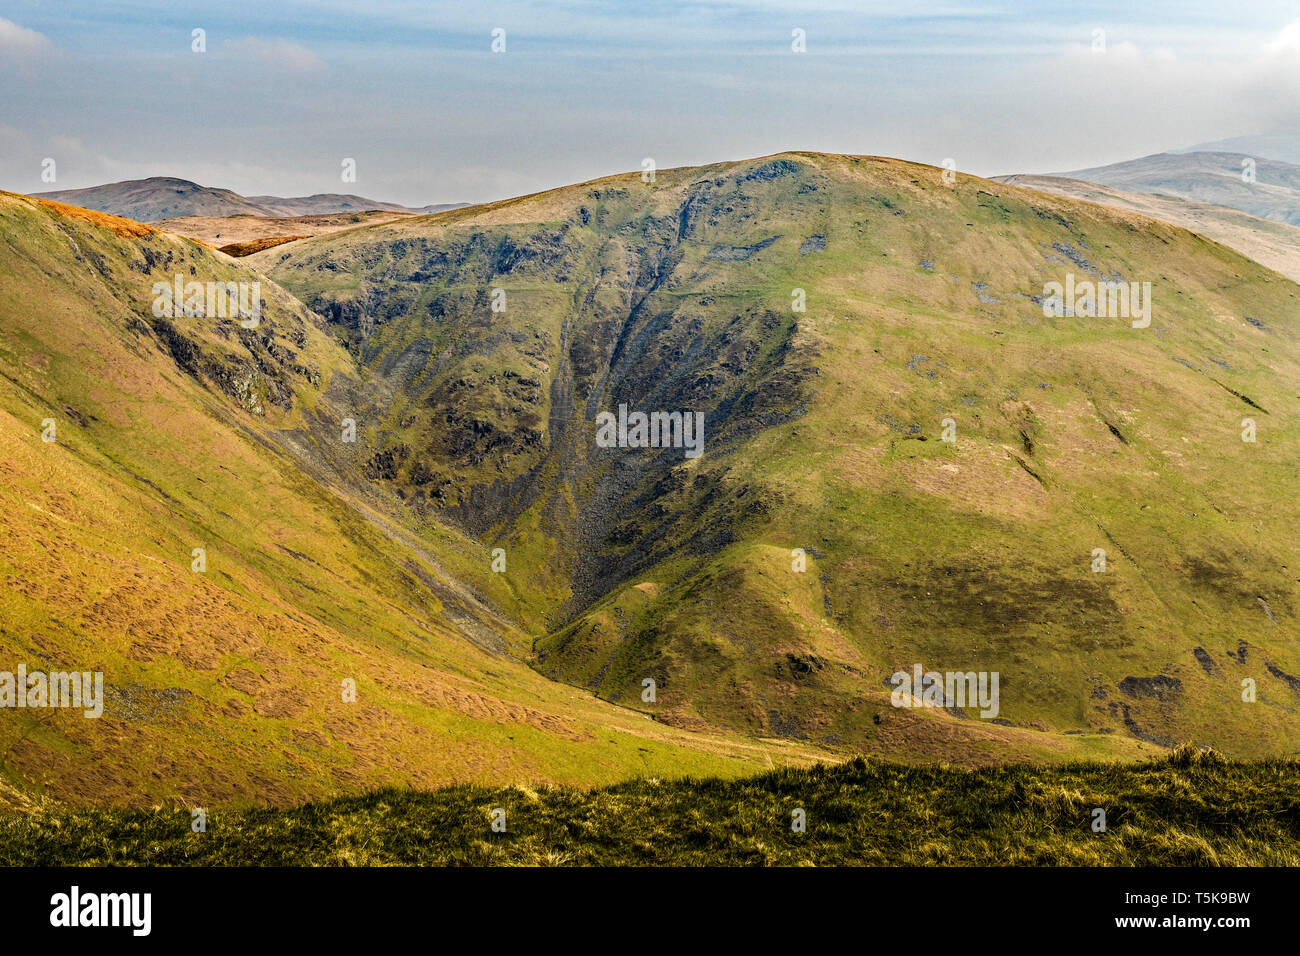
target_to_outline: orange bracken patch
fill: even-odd
[[[154,228],[130,219],[35,197],[26,197],[61,216],[81,220],[112,230],[115,234],[125,237],[142,237],[158,232]]]

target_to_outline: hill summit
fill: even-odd
[[[527,621],[539,670],[638,708],[652,684],[659,720],[917,756],[1041,752],[1043,732],[1059,747],[1206,742],[1238,754],[1275,753],[1291,731],[1300,664],[1290,639],[1297,600],[1289,449],[1296,436],[1296,285],[1237,253],[1155,219],[895,160],[792,152],[756,160],[618,176],[486,206],[310,239],[252,259],[327,321],[370,376],[377,395],[368,480],[397,491],[413,515],[438,517],[507,554],[514,611]],[[1001,706],[995,719],[973,719],[971,707],[899,708],[889,700],[895,674],[1001,674]],[[699,458],[650,442],[599,442],[600,415],[703,415],[706,439]],[[1247,679],[1268,703],[1242,701]],[[1072,307],[1050,306],[1068,288]]]

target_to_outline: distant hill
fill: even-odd
[[[316,194],[311,196],[292,198],[269,196],[248,197],[250,202],[256,203],[274,215],[284,217],[318,215],[375,210],[421,214],[430,214],[468,205],[464,203],[431,204],[420,207],[407,207],[397,204],[381,202],[350,194]]]
[[[372,210],[425,214],[456,208],[467,204],[432,204],[420,207],[407,207],[349,194],[321,194],[292,198],[269,196],[246,197],[227,189],[203,186],[187,180],[169,177],[152,177],[72,190],[62,190],[34,194],[39,197],[145,222],[192,216],[221,217],[248,215],[271,217],[289,217]]]
[[[1285,132],[1277,132],[1228,138],[1169,151],[1178,154],[1198,152],[1229,152],[1258,159],[1262,157],[1293,164],[1300,165],[1300,130]]]
[[[1162,153],[1107,166],[1052,174],[1058,177],[1087,181],[1132,192],[1173,196],[1234,208],[1265,219],[1300,225],[1300,166],[1274,160],[1224,152],[1194,152],[1190,153]],[[1243,162],[1251,158],[1255,163],[1253,183],[1243,179]]]
[[[81,189],[52,191],[36,194],[37,198],[48,199],[144,222],[151,222],[175,217],[197,215],[221,217],[239,215],[268,215],[265,208],[230,190],[202,186],[186,180],[166,177],[154,177],[149,179],[126,181]]]
[[[1000,182],[1102,204],[1152,217],[1200,233],[1241,253],[1300,283],[1300,227],[1259,218],[1237,209],[1176,197],[1129,192],[1080,180],[1049,176],[1013,175],[996,178]]]

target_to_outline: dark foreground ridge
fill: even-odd
[[[434,791],[388,790],[289,808],[209,809],[204,833],[191,832],[192,809],[74,810],[51,804],[31,812],[0,817],[0,865],[692,865],[923,865],[1293,866],[1300,863],[1300,762],[1288,759],[1233,763],[1212,752],[1181,748],[1167,759],[1137,764],[1076,763],[1051,767],[1022,765],[963,770],[945,766],[913,767],[860,758],[841,765],[782,770],[742,780],[639,780],[599,789],[458,786]],[[795,832],[792,823],[799,808],[806,814],[806,832]],[[505,832],[493,832],[494,811],[505,810]],[[1105,832],[1094,831],[1098,807],[1105,812]]]

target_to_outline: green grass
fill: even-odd
[[[192,833],[190,808],[139,810],[70,810],[56,806],[0,818],[0,865],[433,865],[990,865],[1227,866],[1300,865],[1300,761],[1228,762],[1216,753],[1183,749],[1162,760],[1135,764],[1073,763],[1051,767],[1015,765],[969,771],[940,766],[918,768],[860,758],[843,765],[781,770],[746,779],[639,780],[598,789],[457,786],[432,792],[390,789],[287,809],[252,808],[209,810],[206,833]],[[494,809],[505,809],[505,833],[492,832]],[[1106,811],[1106,832],[1093,832],[1094,808]],[[793,832],[794,810],[806,811],[806,832]]]

